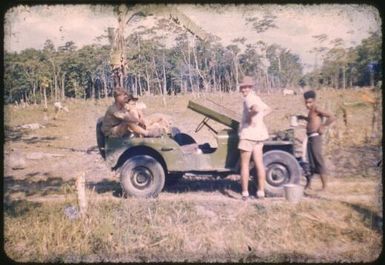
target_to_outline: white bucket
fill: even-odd
[[[300,185],[294,184],[286,184],[285,186],[284,184],[285,197],[287,201],[294,203],[296,203],[300,201],[303,195],[304,187]]]
[[[290,125],[291,127],[295,127],[298,126],[298,119],[296,115],[292,115],[294,116],[291,116],[290,121]]]

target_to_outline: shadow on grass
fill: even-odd
[[[361,205],[344,202],[340,202],[344,204],[347,206],[351,207],[352,209],[356,211],[363,217],[365,225],[372,229],[377,230],[375,231],[383,233],[383,217],[380,216],[372,210]]]
[[[98,182],[87,182],[87,188],[94,191],[99,194],[112,192],[113,196],[117,197],[121,197],[122,196],[122,192],[121,187],[119,182],[114,180],[103,179],[102,181]]]
[[[41,206],[41,203],[37,202],[33,202],[25,200],[11,200],[8,195],[4,197],[3,205],[4,207],[4,215],[7,215],[14,218],[22,216],[35,209]]]
[[[162,191],[163,192],[176,193],[199,192],[213,192],[218,191],[224,195],[231,198],[235,198],[231,193],[231,191],[235,192],[240,194],[241,190],[240,183],[237,181],[226,179],[216,179],[212,178],[198,179],[187,179],[183,178],[178,181],[173,182],[169,184],[166,183]],[[102,181],[96,182],[87,182],[87,188],[94,191],[99,194],[106,193],[112,193],[113,196],[118,197],[123,197],[123,192],[119,181],[104,179]],[[252,190],[252,187],[249,188]]]
[[[51,141],[58,139],[58,137],[47,136],[43,137],[34,136],[32,137],[28,137],[29,133],[33,131],[33,130],[14,127],[12,127],[5,125],[4,130],[4,135],[5,141],[8,141],[17,142],[21,141],[28,144],[32,144]],[[48,123],[43,126],[47,127],[58,127],[57,125],[50,123]]]
[[[21,140],[24,134],[25,136],[26,132],[26,131],[21,130],[12,128],[6,125],[4,127],[4,135],[5,141],[12,141],[16,142]]]
[[[219,191],[224,195],[228,197],[234,197],[227,191],[232,191],[237,193],[241,193],[241,187],[239,182],[233,180],[220,178],[216,179],[213,177],[209,177],[202,179],[186,179],[185,178],[181,179],[176,183],[172,185],[167,185],[163,188],[165,192],[175,193],[196,192],[212,192]]]
[[[35,136],[27,139],[23,139],[22,141],[28,144],[42,143],[50,141],[56,140],[59,138],[57,137],[48,136],[44,137],[39,137]]]
[[[31,196],[35,195],[44,196],[51,194],[57,194],[63,193],[65,187],[73,187],[76,181],[73,179],[65,181],[61,178],[52,176],[48,173],[34,172],[27,174],[27,177],[31,177],[39,175],[44,176],[45,179],[35,181],[27,178],[25,179],[16,179],[12,176],[5,176],[3,180],[4,186],[4,195],[9,196],[16,193],[21,193],[26,196]]]
[[[314,194],[307,194],[306,196],[310,198],[327,201],[330,202],[339,202],[351,208],[362,216],[365,225],[369,228],[381,233],[383,232],[383,217],[382,217],[374,211],[372,209],[365,207],[361,205],[348,202],[341,200],[335,200],[327,198]]]

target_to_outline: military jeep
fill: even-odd
[[[217,143],[217,147],[212,147],[208,144],[199,144],[189,135],[176,130],[156,138],[125,137],[119,138],[104,136],[101,130],[102,118],[98,120],[96,127],[97,142],[100,153],[110,167],[119,174],[122,188],[125,195],[137,197],[156,197],[164,187],[165,183],[174,183],[186,173],[225,176],[229,174],[239,173],[239,151],[237,147],[239,139],[238,134],[239,118],[229,114],[218,105],[213,105],[208,101],[196,102],[189,100],[188,108],[203,115],[203,119],[198,125],[195,132],[197,132],[205,126],[214,133]],[[271,136],[264,144],[263,162],[266,168],[266,177],[265,192],[271,196],[282,196],[284,185],[290,183],[299,183],[302,174],[302,170],[299,161],[294,154],[294,132],[291,128]],[[209,119],[218,122],[225,128],[217,131],[208,123]],[[253,168],[251,163],[251,176],[255,176]]]

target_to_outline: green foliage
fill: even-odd
[[[343,39],[332,40],[333,48],[327,49],[323,43],[329,38],[326,34],[312,36],[319,41],[320,45],[312,50],[316,58],[323,59],[323,64],[310,73],[303,75],[303,67],[299,57],[286,48],[276,44],[268,45],[260,40],[250,42],[246,39],[235,39],[232,44],[225,47],[212,36],[207,40],[201,40],[180,25],[161,17],[156,25],[151,28],[140,26],[123,40],[124,67],[124,84],[128,90],[135,91],[140,95],[145,93],[158,94],[171,94],[191,92],[234,91],[243,75],[253,75],[259,89],[268,90],[308,85],[315,87],[332,86],[336,88],[369,85],[374,85],[382,79],[381,36],[380,32],[374,32],[357,47],[344,48]],[[114,45],[111,36],[102,36],[98,38],[110,37],[110,44],[103,46],[94,44],[79,47],[72,41],[67,41],[63,46],[55,47],[51,40],[46,40],[41,50],[28,49],[15,53],[4,53],[4,90],[6,103],[23,100],[37,103],[42,101],[44,91],[50,101],[61,100],[66,97],[85,98],[96,98],[110,96],[114,85],[110,60],[111,50]],[[257,34],[275,27],[275,16],[267,15],[263,18],[251,17],[246,18],[246,24],[252,27]],[[175,34],[174,46],[169,46],[168,31]],[[135,16],[137,9],[129,11]],[[115,29],[109,28],[108,32],[113,33]],[[374,63],[374,67],[369,68],[369,63]]]
[[[278,45],[274,44],[267,48],[267,56],[269,59],[271,64],[268,70],[273,79],[278,87],[295,87],[299,82],[302,76],[303,68],[300,59],[297,55],[293,54],[288,50]]]
[[[324,51],[322,67],[316,69],[305,77],[308,85],[317,87],[322,86],[330,86],[336,88],[343,88],[357,86],[372,86],[376,85],[378,81],[382,80],[382,62],[381,51],[382,41],[380,32],[372,32],[368,38],[362,40],[358,46],[346,48],[344,46],[343,40],[339,38],[330,42],[334,45],[331,49],[326,49],[323,47],[319,47],[317,51],[321,54]],[[328,38],[325,35],[320,42],[321,43]]]

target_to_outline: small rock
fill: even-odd
[[[24,129],[28,129],[35,130],[40,128],[44,128],[46,127],[38,123],[33,123],[29,124],[21,125],[20,128]]]
[[[26,158],[32,160],[39,160],[43,158],[44,156],[44,154],[40,152],[35,152],[27,154]]]
[[[80,215],[79,212],[75,206],[68,206],[64,208],[64,213],[68,219],[73,220],[79,218]]]
[[[9,166],[13,169],[15,170],[20,169],[24,169],[26,166],[26,162],[23,156],[20,151],[16,151],[10,155],[9,158]]]

